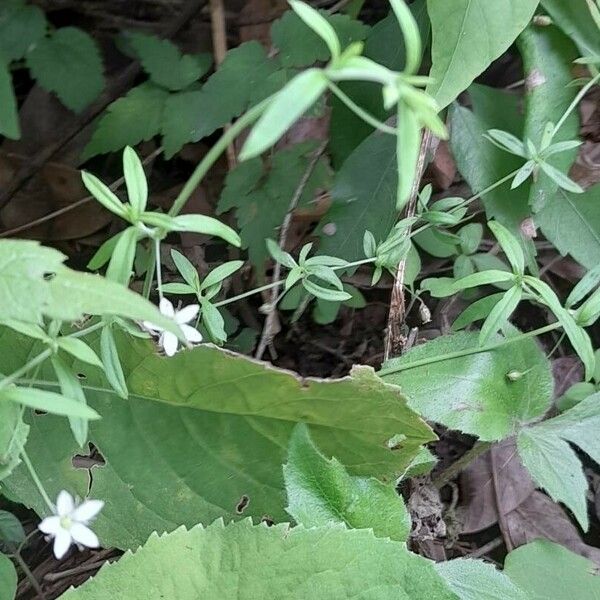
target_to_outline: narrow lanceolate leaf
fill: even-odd
[[[171,256],[179,272],[188,285],[193,289],[199,289],[200,285],[198,272],[192,263],[185,256],[175,249],[171,249]]]
[[[83,405],[87,405],[86,399],[79,379],[67,365],[57,356],[52,356],[51,360],[53,368],[61,389],[63,396],[74,399]],[[69,417],[69,423],[75,439],[82,449],[87,441],[88,435],[89,424],[88,420],[76,417]]]
[[[213,269],[204,279],[201,285],[201,289],[206,289],[220,282],[229,277],[243,266],[243,261],[236,260],[234,261],[229,261]]]
[[[108,324],[102,328],[100,342],[100,348],[102,360],[106,377],[112,388],[121,398],[127,399],[128,395],[128,390],[113,334],[112,329]]]
[[[246,160],[257,156],[275,144],[281,137],[317,100],[327,88],[327,78],[320,69],[308,69],[297,76],[284,87],[270,103],[262,116],[252,130],[240,154],[240,160]]]
[[[404,71],[411,74],[418,70],[421,62],[422,50],[421,38],[418,25],[413,14],[403,0],[390,0],[391,6],[400,26],[404,38],[406,55]]]
[[[124,219],[128,219],[128,212],[126,207],[112,191],[112,190],[96,177],[90,173],[82,170],[82,179],[85,186],[95,199],[102,204],[105,208]]]
[[[81,361],[94,366],[102,367],[102,363],[94,350],[82,340],[77,338],[64,336],[58,338],[57,341],[58,347]]]
[[[302,284],[307,291],[316,297],[324,300],[341,302],[350,299],[351,295],[344,291],[334,290],[321,286],[305,278],[302,282]]]
[[[16,99],[14,93],[11,74],[7,65],[0,59],[0,106],[2,106],[2,110],[0,110],[0,134],[12,139],[19,139],[21,134]]]
[[[114,247],[106,273],[106,278],[110,280],[128,286],[132,274],[137,247],[138,235],[138,229],[132,226],[123,231]]]
[[[267,527],[246,521],[225,526],[222,521],[217,521],[205,529],[200,525],[188,531],[183,527],[166,536],[152,535],[145,545],[134,553],[127,553],[117,562],[104,567],[95,577],[76,589],[71,589],[62,596],[63,600],[146,600],[151,597],[175,598],[179,600],[196,600],[200,598],[226,600],[252,599],[315,598],[322,600],[348,600],[365,596],[365,590],[375,590],[374,598],[457,600],[434,569],[432,562],[410,552],[404,543],[376,538],[371,531],[347,529],[341,526],[306,529],[302,527],[291,528],[287,524]]]
[[[385,484],[375,479],[362,478],[350,476],[341,463],[334,458],[328,460],[314,444],[305,425],[298,425],[292,434],[289,447],[288,460],[283,469],[288,501],[287,511],[297,523],[308,528],[329,525],[333,523],[343,523],[353,529],[372,529],[377,537],[387,537],[399,541],[406,541],[411,527],[410,518],[402,500],[391,483]]]
[[[30,427],[24,423],[22,407],[11,402],[0,402],[0,481],[9,475],[19,465],[21,453],[26,443]]]
[[[204,215],[194,214],[185,214],[173,218],[172,220],[176,227],[176,231],[185,231],[220,237],[235,247],[240,247],[241,241],[239,236],[233,229],[216,219]]]
[[[123,156],[123,171],[127,188],[129,201],[136,214],[140,214],[145,210],[148,196],[148,188],[143,166],[136,152],[129,146],[124,149]]]
[[[515,136],[505,131],[497,129],[490,129],[487,133],[486,137],[500,148],[518,156],[525,158],[527,157],[527,152],[522,141]]]
[[[88,419],[99,419],[100,417],[96,411],[74,399],[65,397],[60,394],[32,388],[10,387],[0,391],[0,402],[12,402],[38,410],[69,417],[78,417]]]
[[[94,38],[82,30],[74,27],[65,27],[56,30],[48,37],[41,39],[27,54],[26,58],[29,69],[40,85],[49,91],[56,93],[63,104],[75,112],[80,112],[98,96],[104,87],[104,81],[102,59]]]
[[[522,290],[520,286],[514,286],[504,294],[501,300],[497,302],[482,325],[480,333],[479,341],[481,345],[486,344],[492,336],[498,332],[507,321],[518,305],[522,298]]]
[[[529,22],[540,0],[503,0],[499,2],[490,2],[486,0],[450,0],[443,2],[436,0],[428,0],[428,11],[432,25],[432,66],[430,74],[434,81],[427,89],[437,101],[441,109],[445,107],[497,58],[506,51]]]
[[[569,192],[581,194],[585,191],[582,187],[562,172],[543,160],[539,165],[543,172],[555,182],[557,186]]]
[[[300,378],[289,372],[205,344],[166,359],[158,355],[154,344],[119,332],[115,338],[129,392],[127,403],[117,396],[99,368],[76,367],[86,378],[81,380],[88,402],[103,418],[90,424],[90,441],[98,448],[107,464],[95,470],[90,491],[88,473],[72,466],[72,457],[80,452],[64,419],[48,415],[31,415],[32,431],[27,445],[29,455],[50,496],[55,496],[62,488],[104,499],[107,505],[93,526],[105,547],[136,548],[154,531],[171,531],[182,524],[208,523],[222,516],[227,521],[244,517],[262,518],[265,514],[277,522],[288,521],[282,466],[286,461],[288,442],[296,423],[307,423],[312,437],[325,456],[336,456],[351,476],[372,477],[391,483],[407,468],[424,444],[434,438],[430,428],[407,405],[399,387],[384,384],[369,367],[354,368],[351,376],[338,380]],[[5,329],[0,332],[0,348],[10,343],[11,353],[0,353],[0,373],[15,372],[31,355],[35,342]],[[1,483],[8,493],[44,515],[48,512],[24,465]],[[399,435],[402,441],[391,449],[388,440]],[[149,457],[156,461],[153,469],[147,469]],[[44,371],[43,376],[51,381],[52,374]]]
[[[530,429],[525,429],[518,435],[517,444],[519,455],[523,463],[538,485],[543,488],[555,501],[564,503],[573,513],[584,530],[588,529],[589,521],[587,511],[587,502],[585,494],[588,487],[587,481],[581,467],[581,463],[576,454],[567,442],[556,436],[548,436],[545,432],[534,427]]]
[[[507,271],[503,271],[495,269],[489,269],[463,277],[453,282],[451,286],[453,293],[479,286],[507,282],[514,279],[514,274]]]
[[[331,24],[317,11],[307,4],[298,0],[289,0],[290,5],[294,11],[327,45],[333,59],[338,58],[341,53],[341,46],[336,33]]]
[[[508,231],[508,229],[496,221],[490,221],[488,225],[503,250],[515,273],[520,274],[524,274],[525,264],[524,255],[520,244],[516,237]]]
[[[398,114],[398,125],[397,146],[396,150],[398,174],[398,194],[396,208],[399,212],[409,199],[412,191],[420,149],[421,137],[421,128],[417,116],[411,108],[401,101],[398,105],[397,116]]]

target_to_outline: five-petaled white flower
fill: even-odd
[[[179,325],[188,343],[198,343],[202,341],[202,335],[193,327],[187,324],[198,316],[199,309],[199,305],[195,304],[189,305],[179,310],[175,310],[171,302],[165,298],[161,298],[159,306],[160,312],[164,315],[174,319]],[[159,334],[158,346],[162,347],[167,356],[172,356],[176,353],[179,342],[177,336],[169,331],[165,331],[163,328],[146,321],[143,324],[144,328],[148,330],[155,335]]]
[[[99,548],[99,541],[96,535],[88,526],[91,520],[95,518],[104,506],[104,502],[99,500],[87,500],[77,506],[74,499],[68,492],[63,490],[59,493],[56,504],[55,514],[42,520],[38,527],[40,531],[50,536],[54,539],[53,551],[57,559],[63,559],[72,543],[91,548]]]

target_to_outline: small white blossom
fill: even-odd
[[[77,506],[74,499],[68,492],[63,490],[59,493],[56,504],[55,514],[44,519],[38,526],[39,530],[46,534],[54,539],[53,552],[57,559],[63,558],[73,543],[90,548],[99,548],[99,541],[96,535],[87,525],[95,518],[104,506],[104,502],[99,500],[87,500]]]
[[[165,298],[161,298],[159,306],[160,312],[164,315],[173,319],[178,323],[188,343],[198,343],[202,341],[202,335],[193,327],[187,324],[197,317],[199,310],[199,305],[195,304],[189,305],[179,310],[175,310],[171,302]],[[159,334],[158,344],[164,351],[167,356],[173,356],[176,352],[178,347],[179,341],[176,335],[169,331],[166,331],[161,327],[145,321],[143,327],[155,335]]]

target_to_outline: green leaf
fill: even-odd
[[[172,218],[173,223],[177,226],[176,231],[192,232],[207,235],[219,237],[236,247],[240,247],[241,243],[240,237],[233,229],[214,218],[205,215],[197,214],[184,214]]]
[[[0,480],[11,474],[14,469],[20,464],[20,456],[28,437],[29,431],[29,426],[24,423],[22,415],[23,412],[21,407],[15,404],[8,402],[0,402]]]
[[[456,559],[448,561],[435,563],[434,568],[460,600],[531,600],[531,598],[515,585],[507,575],[498,570],[491,564],[481,560],[467,559]]]
[[[541,417],[550,406],[553,384],[548,361],[543,352],[533,339],[525,339],[485,352],[478,352],[478,333],[472,332],[444,336],[414,348],[404,356],[385,363],[381,372],[384,381],[399,385],[408,397],[410,406],[426,418],[457,430],[491,441],[503,439],[518,432],[522,426]],[[422,360],[431,360],[439,357],[438,361],[407,369],[411,363]],[[478,353],[451,359],[453,353],[472,349]],[[522,377],[512,382],[506,375],[512,371],[523,373]],[[391,371],[399,367],[406,369],[398,372]]]
[[[0,547],[5,547],[14,548],[24,542],[25,542],[26,536],[23,526],[17,517],[8,511],[0,510]]]
[[[494,221],[488,222],[488,226],[498,241],[502,249],[516,274],[523,274],[525,267],[525,260],[521,246],[515,236],[499,223]]]
[[[318,298],[328,301],[335,301],[342,302],[351,298],[351,295],[346,292],[323,287],[306,278],[302,280],[302,284],[306,291]]]
[[[165,536],[152,535],[145,545],[134,553],[127,553],[116,563],[103,567],[99,574],[78,588],[70,590],[61,596],[61,600],[107,600],[111,599],[145,600],[153,595],[188,600],[211,598],[222,600],[237,600],[293,598],[301,599],[340,600],[363,597],[380,598],[443,600],[456,600],[435,571],[431,562],[409,552],[402,543],[376,538],[371,531],[346,529],[342,526],[307,529],[279,525],[272,527],[254,526],[248,520],[226,526],[219,520],[205,529],[199,526],[188,531],[183,528]]]
[[[250,500],[242,515],[261,519],[265,514],[277,522],[286,519],[282,469],[291,433],[296,423],[308,423],[314,441],[326,456],[336,456],[352,475],[394,481],[413,459],[422,444],[434,438],[430,428],[408,407],[398,387],[386,385],[367,367],[354,368],[352,376],[339,380],[300,378],[291,373],[205,344],[167,359],[158,356],[153,343],[119,334],[117,344],[129,392],[127,403],[116,396],[98,369],[80,369],[86,378],[81,381],[89,403],[103,416],[90,424],[90,440],[98,449],[107,464],[94,470],[89,495],[104,499],[107,505],[93,526],[105,546],[136,547],[152,532],[171,530],[182,524],[208,523],[219,517],[238,519],[236,508],[244,494]],[[51,497],[63,489],[87,496],[88,474],[72,466],[72,457],[80,451],[70,437],[64,420],[48,415],[32,417],[33,430],[28,443],[28,454]],[[7,330],[0,334],[0,347],[10,341],[12,352],[0,354],[0,372],[12,372],[30,359],[33,341]],[[11,495],[44,515],[48,513],[26,469],[20,468],[3,483]],[[386,441],[401,433],[403,442],[392,451]],[[52,372],[41,370],[40,379],[53,382]],[[147,469],[149,459],[154,467]]]
[[[443,2],[428,0],[428,10],[432,25],[432,67],[429,75],[435,80],[427,90],[436,100],[440,108],[444,108],[464,90],[496,59],[506,51],[529,22],[540,0],[504,0],[500,3],[483,0],[450,0]]]
[[[132,89],[124,96],[111,103],[104,114],[99,120],[89,142],[83,152],[81,159],[85,161],[96,155],[116,151],[128,145],[134,146],[143,141],[148,141],[161,132],[165,103],[169,95],[167,91],[151,83],[145,83]]]
[[[171,249],[171,256],[179,272],[190,287],[192,292],[200,289],[199,276],[195,266],[182,254],[175,249]],[[186,291],[185,293],[190,293]]]
[[[52,356],[51,361],[58,381],[60,385],[61,392],[64,397],[71,398],[83,405],[87,405],[86,399],[80,382],[78,378],[58,356]],[[84,446],[87,441],[89,428],[87,419],[76,417],[69,417],[69,421],[72,433],[80,448],[84,448]]]
[[[555,246],[562,255],[570,254],[574,259],[588,269],[592,269],[600,263],[600,185],[595,185],[587,190],[584,194],[572,194],[560,189],[536,216],[535,220],[546,238]]]
[[[41,323],[41,315],[50,296],[49,283],[45,277],[46,274],[55,272],[66,257],[56,250],[40,246],[38,242],[18,240],[0,240],[0,316],[1,320],[10,319],[35,323]]]
[[[283,135],[317,100],[327,88],[327,79],[324,73],[318,69],[308,69],[295,77],[284,87],[270,103],[252,130],[245,143],[240,154],[240,160],[244,161],[257,156],[275,144]]]
[[[274,44],[279,50],[279,58],[284,67],[306,67],[320,61],[325,61],[330,58],[331,52],[321,37],[306,25],[296,13],[288,11],[279,20],[275,21],[271,29],[271,38]],[[318,15],[322,17],[332,29],[344,48],[354,42],[363,40],[369,31],[368,27],[344,14],[329,14],[325,11],[318,11]]]
[[[364,259],[362,242],[365,231],[370,231],[377,240],[386,239],[397,218],[396,203],[397,179],[395,142],[394,137],[375,132],[362,142],[350,156],[337,174],[331,194],[332,198],[331,207],[319,224],[317,232],[321,240],[319,248],[321,253],[341,257],[349,261]]]
[[[456,319],[452,325],[452,330],[457,331],[476,321],[487,318],[493,308],[500,300],[505,295],[502,293],[496,293],[477,300],[467,307]]]
[[[128,392],[127,385],[119,357],[118,351],[111,326],[107,325],[102,328],[100,340],[100,349],[104,370],[107,380],[112,388],[121,398],[128,399]]]
[[[0,111],[0,134],[12,139],[19,139],[21,135],[20,125],[16,99],[14,93],[11,74],[7,65],[2,62],[2,56],[0,53],[0,105],[2,108]]]
[[[502,329],[522,299],[523,293],[520,286],[514,286],[507,291],[499,301],[495,304],[482,326],[480,333],[479,341],[480,345],[486,344],[492,336]]]
[[[577,600],[597,600],[600,596],[600,580],[596,573],[596,565],[589,560],[559,545],[546,540],[536,540],[509,553],[506,559],[504,572],[522,589],[527,593],[530,600],[547,600],[551,598],[577,598]]]
[[[89,419],[96,419],[100,418],[97,412],[75,399],[65,397],[60,394],[32,388],[14,387],[9,387],[0,391],[0,402],[11,402],[37,410],[48,412],[52,414]]]
[[[252,104],[267,96],[263,94],[275,72],[276,62],[269,60],[261,44],[253,40],[229,51],[219,68],[199,91],[186,91],[170,96],[166,102],[162,124],[163,144],[167,158],[172,157],[186,143],[199,141],[241,114]]]
[[[584,192],[582,187],[560,171],[546,162],[542,161],[539,165],[541,169],[558,187],[568,192],[580,194]]]
[[[542,0],[541,3],[544,8],[551,16],[555,24],[571,37],[578,47],[582,55],[586,56],[593,55],[600,56],[600,39],[598,35],[598,29],[590,16],[586,0],[572,0],[568,3],[561,0]]]
[[[580,461],[576,454],[567,442],[555,435],[549,435],[542,429],[534,427],[520,432],[517,438],[518,451],[522,462],[538,485],[543,488],[551,496],[554,501],[564,503],[572,512],[583,529],[587,531],[589,524],[587,512],[587,501],[585,496],[588,486],[587,480],[582,470]]]
[[[57,339],[57,343],[60,348],[80,360],[88,364],[102,368],[102,363],[95,351],[91,348],[82,340],[77,338],[62,336]]]
[[[418,25],[412,13],[403,0],[390,0],[390,4],[402,31],[405,45],[406,59],[405,71],[411,74],[415,73],[419,68],[421,62],[422,52],[422,47],[420,34]]]
[[[129,201],[134,211],[138,214],[144,212],[147,203],[148,195],[148,186],[143,166],[136,152],[129,145],[124,149],[123,156],[123,171],[125,179]]]
[[[106,273],[106,279],[128,286],[133,272],[139,232],[137,227],[132,226],[125,229],[119,237],[117,243],[114,247]]]
[[[420,150],[421,142],[421,126],[416,112],[404,102],[398,102],[397,119],[399,131],[396,137],[397,146],[396,144],[397,167],[399,175],[396,210],[400,212],[410,197],[415,177]]]
[[[46,20],[43,12],[39,7],[18,1],[9,1],[3,3],[0,9],[0,55],[8,62],[21,59],[29,49],[45,35],[47,26]]]
[[[212,339],[216,342],[221,344],[227,341],[227,334],[225,330],[225,323],[223,317],[218,309],[213,304],[206,300],[201,301],[201,312],[202,322],[208,331]]]
[[[92,196],[109,211],[126,220],[128,219],[129,215],[127,208],[108,186],[95,176],[83,170],[81,174],[83,183]]]
[[[302,424],[295,427],[290,439],[288,460],[283,469],[288,501],[287,511],[297,523],[307,528],[329,525],[335,523],[345,523],[349,528],[360,529],[372,529],[376,536],[405,542],[411,530],[411,520],[402,500],[392,484],[384,484],[377,480],[350,476],[339,461],[334,458],[328,460],[318,449],[311,440],[307,427]]]
[[[519,48],[523,57],[526,85],[524,138],[532,141],[537,148],[541,147],[545,129],[549,123],[557,123],[570,105],[577,93],[577,89],[570,85],[572,62],[577,56],[577,51],[569,39],[555,27],[538,27],[532,26],[527,28],[519,38]],[[563,186],[550,176],[542,174],[532,183],[529,202],[535,212],[539,211],[557,191],[557,185]],[[576,138],[579,133],[579,120],[577,111],[573,111],[552,141],[559,142]],[[548,159],[551,167],[555,167],[559,174],[568,172],[577,155],[577,149],[557,154]]]
[[[468,275],[455,281],[452,285],[453,293],[467,289],[480,286],[504,282],[513,281],[515,278],[513,273],[496,269],[490,269]]]
[[[318,11],[307,4],[298,0],[289,0],[289,4],[294,11],[310,29],[316,33],[326,44],[329,50],[332,59],[337,59],[341,53],[341,45],[336,33],[332,26]]]
[[[0,588],[2,591],[2,598],[8,600],[13,600],[16,596],[17,585],[18,579],[16,570],[11,560],[6,556],[0,553]]]
[[[292,269],[297,266],[296,262],[290,254],[282,250],[277,243],[273,240],[269,238],[266,241],[267,248],[271,257],[277,262],[286,267]]]
[[[206,289],[220,282],[229,277],[243,266],[243,261],[237,260],[229,261],[220,265],[211,271],[204,279],[199,289]]]
[[[528,157],[526,148],[522,141],[510,133],[499,129],[489,129],[485,137],[494,143],[502,149],[513,154],[524,158]]]
[[[514,97],[499,91],[474,85],[470,90],[474,105],[474,112],[459,106],[452,107],[450,111],[451,146],[458,168],[469,184],[474,193],[481,192],[520,167],[522,160],[499,149],[483,139],[485,132],[492,127],[504,127],[507,116],[513,129],[512,133],[519,135],[518,127],[521,120]],[[524,187],[511,191],[509,181],[481,197],[488,219],[494,218],[503,224],[513,233],[517,232],[522,221],[530,215],[528,203],[528,189]]]
[[[101,92],[105,85],[101,55],[94,39],[81,29],[70,27],[55,30],[49,37],[41,39],[27,54],[27,64],[32,74],[41,86],[47,90],[56,93],[63,104],[75,112],[80,112],[90,104]]]
[[[154,83],[170,90],[180,90],[189,86],[207,72],[213,60],[210,54],[190,55],[182,55],[178,47],[167,39],[160,39],[155,36],[137,32],[127,32],[126,38],[140,60],[143,68]]]

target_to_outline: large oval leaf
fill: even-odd
[[[104,544],[124,548],[138,546],[154,530],[163,531],[224,517],[228,519],[246,516],[286,519],[282,465],[286,460],[288,441],[296,422],[308,423],[312,437],[326,455],[338,457],[352,475],[367,475],[394,481],[417,453],[421,444],[433,438],[430,428],[409,408],[397,387],[386,385],[367,367],[356,368],[352,376],[339,380],[302,379],[289,372],[208,346],[201,346],[168,359],[159,357],[149,341],[120,336],[117,341],[130,398],[125,402],[114,393],[98,369],[77,361],[73,369],[87,378],[81,381],[90,405],[103,417],[90,426],[90,437],[107,464],[92,470],[91,496],[104,499],[107,505],[94,525]],[[48,416],[30,418],[32,428],[27,448],[30,458],[51,496],[65,488],[85,496],[89,473],[72,467],[72,457],[81,451],[70,437],[66,420]],[[46,510],[25,468],[19,467],[4,483],[9,493],[44,515]],[[6,331],[0,338],[0,348],[10,344],[11,352],[0,357],[0,372],[11,372],[26,361],[32,351],[31,342]],[[398,433],[404,437],[400,447],[391,450],[386,442]],[[54,385],[51,369],[40,375]]]
[[[115,564],[105,566],[96,577],[77,589],[64,593],[61,600],[146,600],[150,598],[167,598],[180,600],[215,599],[223,600],[298,599],[342,600],[353,598],[412,600],[453,600],[457,598],[446,586],[429,561],[409,552],[404,544],[375,538],[369,530],[347,530],[343,526],[307,529],[301,528],[253,526],[247,521],[225,527],[219,521],[205,529],[198,527],[188,531],[182,528],[162,538],[154,535],[134,554],[128,553]]]

